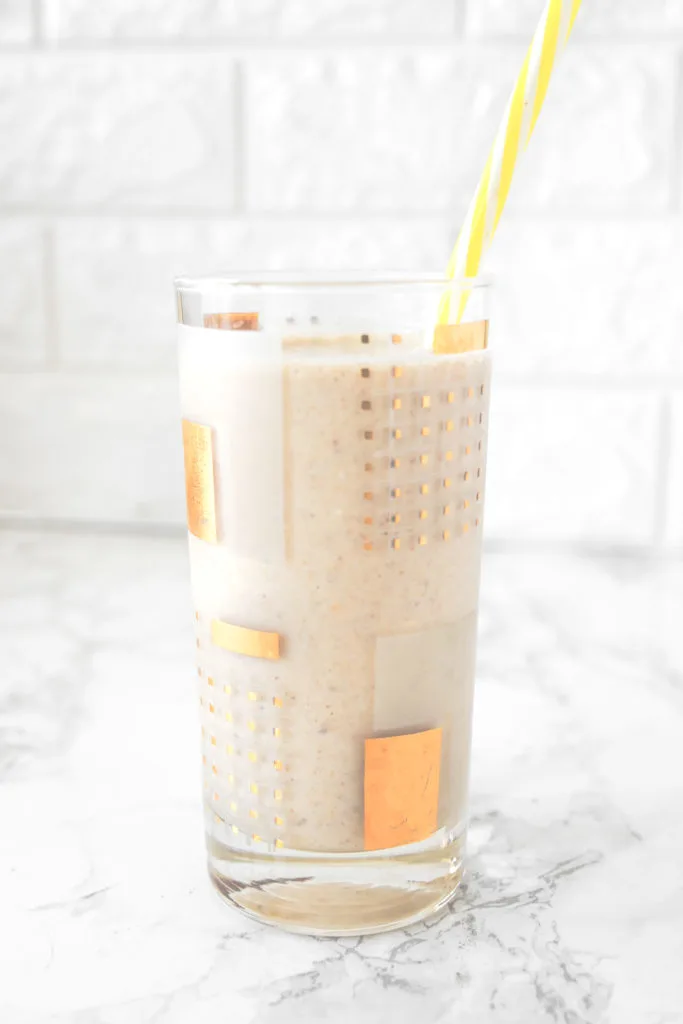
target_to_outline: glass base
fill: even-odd
[[[213,838],[208,838],[209,875],[216,890],[225,900],[257,920],[294,932],[324,936],[363,935],[392,930],[420,921],[446,905],[454,895],[462,879],[463,867],[464,829],[457,834],[442,831],[425,842],[391,850],[350,854],[330,854],[283,850],[271,855],[231,848]]]

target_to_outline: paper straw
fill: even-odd
[[[492,241],[508,196],[520,150],[528,145],[544,102],[556,58],[570,37],[582,0],[548,0],[521,69],[460,233],[450,259],[447,270],[448,279],[473,278],[478,274],[483,253]],[[448,323],[450,318],[450,293],[444,293],[439,306],[438,323]],[[468,297],[468,292],[461,296],[456,322],[460,322]]]

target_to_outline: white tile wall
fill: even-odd
[[[219,267],[436,268],[443,267],[543,0],[102,0],[3,0],[0,14],[0,514],[20,517],[181,524],[183,516],[176,406],[173,274]],[[548,105],[520,171],[488,266],[499,280],[492,325],[496,360],[487,531],[497,541],[683,546],[683,6],[679,0],[595,0],[584,5],[569,52],[551,84]]]
[[[259,57],[247,63],[245,93],[247,135],[246,194],[250,210],[412,212],[428,213],[466,207],[481,170],[482,160],[509,92],[519,55],[515,49],[501,53],[495,62],[484,62],[476,51],[453,46],[444,51],[427,50],[399,55],[371,52],[324,55],[298,53],[296,61],[289,55],[266,61]]]
[[[621,220],[543,220],[529,222],[512,219],[503,221],[491,252],[490,266],[496,277],[496,300],[492,323],[497,370],[521,379],[531,376],[541,379],[587,376],[610,387],[631,381],[649,388],[671,373],[683,378],[683,235],[682,223],[672,218]]]
[[[502,384],[492,392],[490,449],[486,505],[486,529],[488,538],[524,541],[570,541],[597,545],[650,545],[653,541],[653,524],[658,495],[658,455],[660,448],[660,400],[637,389],[616,393],[584,388],[509,386]]]
[[[0,436],[4,439],[0,469],[0,516],[68,519],[76,521],[180,523],[184,505],[176,382],[171,378],[118,374],[72,374],[60,372],[12,375],[0,374]]]
[[[46,319],[44,280],[44,230],[36,220],[16,219],[0,220],[0,366],[16,368],[33,366],[40,367],[46,356]]]
[[[568,49],[560,73],[552,80],[549,91],[550,116],[541,116],[511,201],[510,210],[542,208],[546,210],[602,214],[617,213],[630,218],[634,213],[669,210],[671,201],[675,143],[676,92],[678,83],[678,52],[637,44],[618,49],[612,44],[588,44]]]
[[[3,0],[0,4],[0,44],[10,44],[29,42],[33,31],[33,15],[31,4],[25,0]]]
[[[104,54],[79,51],[71,54],[33,53],[3,55],[0,65],[0,198],[1,207],[97,207],[130,208],[174,205],[195,208],[232,207],[233,144],[232,63],[227,57],[201,54]]]
[[[668,509],[666,525],[666,539],[670,545],[679,549],[683,549],[683,393],[679,392],[673,398],[670,409],[671,436],[670,457],[670,476],[668,496]]]
[[[108,0],[95,4],[87,0],[44,0],[47,35],[51,38],[85,40],[183,38],[225,39],[313,34],[352,37],[388,32],[424,35],[454,31],[460,0],[352,0]]]
[[[649,34],[668,34],[671,30],[683,30],[683,5],[677,0],[594,0],[594,3],[583,3],[578,29],[583,35],[598,34],[613,35],[631,33],[639,37]],[[467,27],[473,34],[495,36],[517,33],[526,36],[533,32],[543,5],[536,0],[471,0],[467,9]]]

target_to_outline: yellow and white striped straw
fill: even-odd
[[[570,37],[582,0],[548,0],[516,82],[483,172],[449,262],[447,272],[448,279],[472,278],[478,274],[483,253],[492,241],[508,196],[520,150],[527,146],[535,127],[546,96],[556,57]],[[450,293],[445,293],[440,303],[438,321],[442,324],[450,322]],[[460,322],[468,297],[465,292],[460,299],[456,322]]]

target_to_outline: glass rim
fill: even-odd
[[[245,271],[225,270],[196,275],[180,274],[173,279],[176,291],[201,291],[206,289],[227,287],[252,291],[267,290],[275,292],[301,292],[311,290],[342,291],[346,289],[389,290],[397,288],[455,290],[475,290],[489,288],[493,283],[493,277],[487,274],[470,277],[447,278],[442,272],[427,271],[420,272],[381,270],[318,271],[304,270]]]

